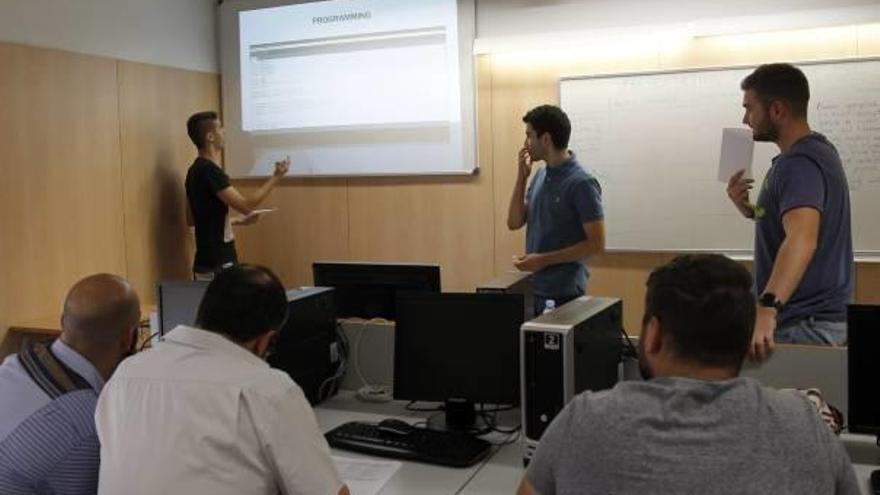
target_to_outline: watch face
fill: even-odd
[[[762,307],[774,308],[780,311],[783,305],[784,304],[776,298],[775,294],[769,292],[764,294],[759,298],[759,302]]]

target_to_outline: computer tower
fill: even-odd
[[[476,293],[498,293],[519,294],[523,295],[524,303],[524,321],[531,320],[534,316],[534,297],[532,277],[533,272],[509,271],[485,283],[479,285],[476,289]]]
[[[526,466],[532,457],[544,431],[552,420],[575,395],[586,390],[596,391],[611,388],[618,380],[618,366],[622,351],[622,303],[620,299],[612,298],[583,296],[523,324],[521,328],[521,401],[523,436],[523,459]]]
[[[302,389],[309,402],[314,405],[335,394],[338,388],[337,373],[340,363],[337,335],[336,311],[334,297],[335,292],[333,288],[321,287],[311,287],[291,290],[287,291],[288,307],[288,317],[267,357],[268,363],[273,367],[287,372]]]

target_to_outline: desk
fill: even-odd
[[[414,462],[402,462],[402,466],[382,489],[381,495],[425,494],[429,495],[450,494],[477,495],[514,494],[524,473],[519,441],[497,448],[481,463],[466,469],[436,466]],[[424,419],[427,413],[404,410],[405,401],[397,401],[386,403],[367,403],[357,400],[351,391],[343,391],[336,396],[317,406],[315,412],[320,428],[325,432],[347,421],[377,421],[391,416],[410,421]],[[872,436],[844,434],[841,438],[853,462],[862,493],[866,495],[871,495],[868,483],[872,471],[880,468],[880,450]],[[333,455],[357,458],[371,458],[362,454],[334,449]]]

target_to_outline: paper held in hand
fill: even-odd
[[[241,217],[241,221],[249,220],[254,217],[258,216],[275,211],[278,208],[271,208],[255,209],[248,214]]]
[[[754,146],[754,142],[751,129],[741,128],[724,128],[722,131],[722,138],[718,174],[718,180],[722,182],[727,183],[734,174],[741,170],[745,170],[744,178],[752,178],[752,165]]]

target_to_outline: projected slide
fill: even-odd
[[[237,176],[268,175],[274,160],[290,155],[292,175],[366,175],[470,172],[475,166],[473,84],[471,52],[472,26],[464,48],[461,43],[457,0],[330,0],[238,12],[237,74],[228,73],[224,65],[224,105],[228,138],[227,167]]]

